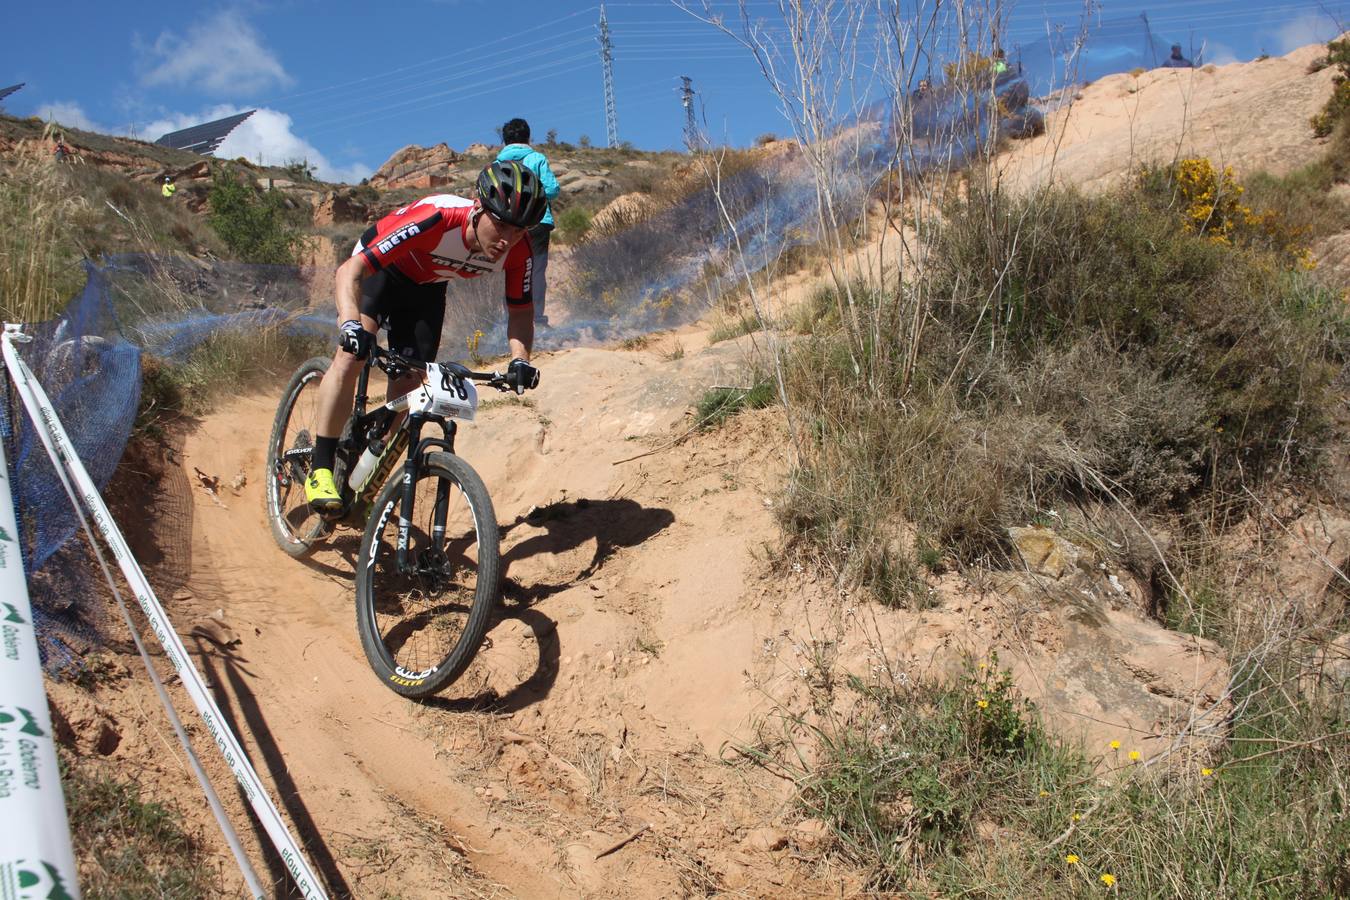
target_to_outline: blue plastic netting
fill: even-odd
[[[199,262],[188,259],[125,255],[85,266],[86,285],[56,320],[24,328],[33,341],[19,345],[19,352],[49,396],[85,467],[101,490],[108,484],[123,454],[136,418],[140,397],[143,352],[175,361],[183,358],[208,337],[223,330],[269,327],[324,333],[331,331],[331,313],[307,314],[313,287],[312,273],[294,268]],[[45,662],[51,670],[77,664],[82,650],[104,643],[100,604],[84,602],[95,587],[89,580],[90,567],[72,538],[80,524],[46,452],[11,387],[4,395],[4,429],[22,545]],[[123,522],[124,531],[142,528],[143,522]]]

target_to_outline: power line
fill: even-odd
[[[391,98],[402,96],[415,92],[422,93],[437,86],[449,84],[463,84],[463,72],[455,71],[432,78],[423,76],[403,86],[379,86],[373,95],[354,94],[340,97],[329,97],[318,100],[304,110],[309,114],[327,109],[343,110],[350,109],[354,104],[372,103],[378,106],[385,106]],[[551,58],[557,54],[568,49],[589,45],[591,37],[582,37],[559,43],[543,42],[547,46],[525,53],[517,52],[510,56],[513,73],[528,74],[537,71],[539,67],[553,65],[557,62]],[[490,67],[500,67],[500,63],[489,60],[485,64]],[[519,63],[535,61],[533,65],[523,66]],[[582,31],[591,31],[589,26]]]
[[[392,75],[429,66],[440,66],[448,62],[463,62],[463,50],[457,49],[451,53],[427,59],[411,64],[350,81],[276,97],[264,102],[271,103],[314,94],[340,90],[356,85],[376,81],[382,82]],[[477,50],[509,42],[509,46],[500,52],[506,55],[513,54],[520,45],[519,36],[543,29],[550,29],[550,37],[544,40],[552,41],[560,34],[556,29],[558,24],[592,11],[597,7],[592,5],[538,25],[516,31],[497,39],[482,42],[475,46]],[[480,61],[485,57],[480,54],[475,57]],[[580,30],[589,30],[589,26],[583,26]]]
[[[425,111],[466,96],[478,96],[544,80],[554,80],[559,73],[559,69],[571,63],[594,58],[591,51],[579,54],[537,67],[533,71],[543,73],[535,77],[521,78],[518,73],[507,73],[487,80],[390,105],[379,105],[368,113],[360,113],[340,118],[327,120],[314,127],[313,131],[325,131],[337,126],[378,121],[401,115],[410,107],[419,107]],[[499,85],[494,88],[487,85]]]

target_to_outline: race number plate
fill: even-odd
[[[445,367],[432,363],[427,365],[426,378],[422,389],[427,397],[422,411],[432,415],[471,421],[475,418],[478,399],[476,387],[472,381],[455,374]]]

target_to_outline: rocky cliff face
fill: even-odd
[[[463,157],[443,142],[427,149],[416,145],[408,145],[399,150],[374,173],[369,180],[370,184],[380,190],[385,190],[408,187],[428,189],[448,186],[454,180],[456,163]]]

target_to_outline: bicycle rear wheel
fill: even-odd
[[[318,394],[319,384],[331,361],[317,356],[303,363],[292,376],[277,411],[268,445],[265,495],[268,520],[274,539],[282,550],[294,557],[303,556],[326,530],[327,523],[309,507],[305,497],[304,482],[310,471],[318,417]]]
[[[363,538],[357,566],[357,625],[368,662],[387,686],[402,696],[419,699],[436,693],[463,674],[481,645],[499,595],[500,556],[498,527],[487,488],[468,463],[450,453],[428,453],[414,488],[405,571],[398,570],[396,551],[403,500],[403,478],[390,478],[376,501]]]

